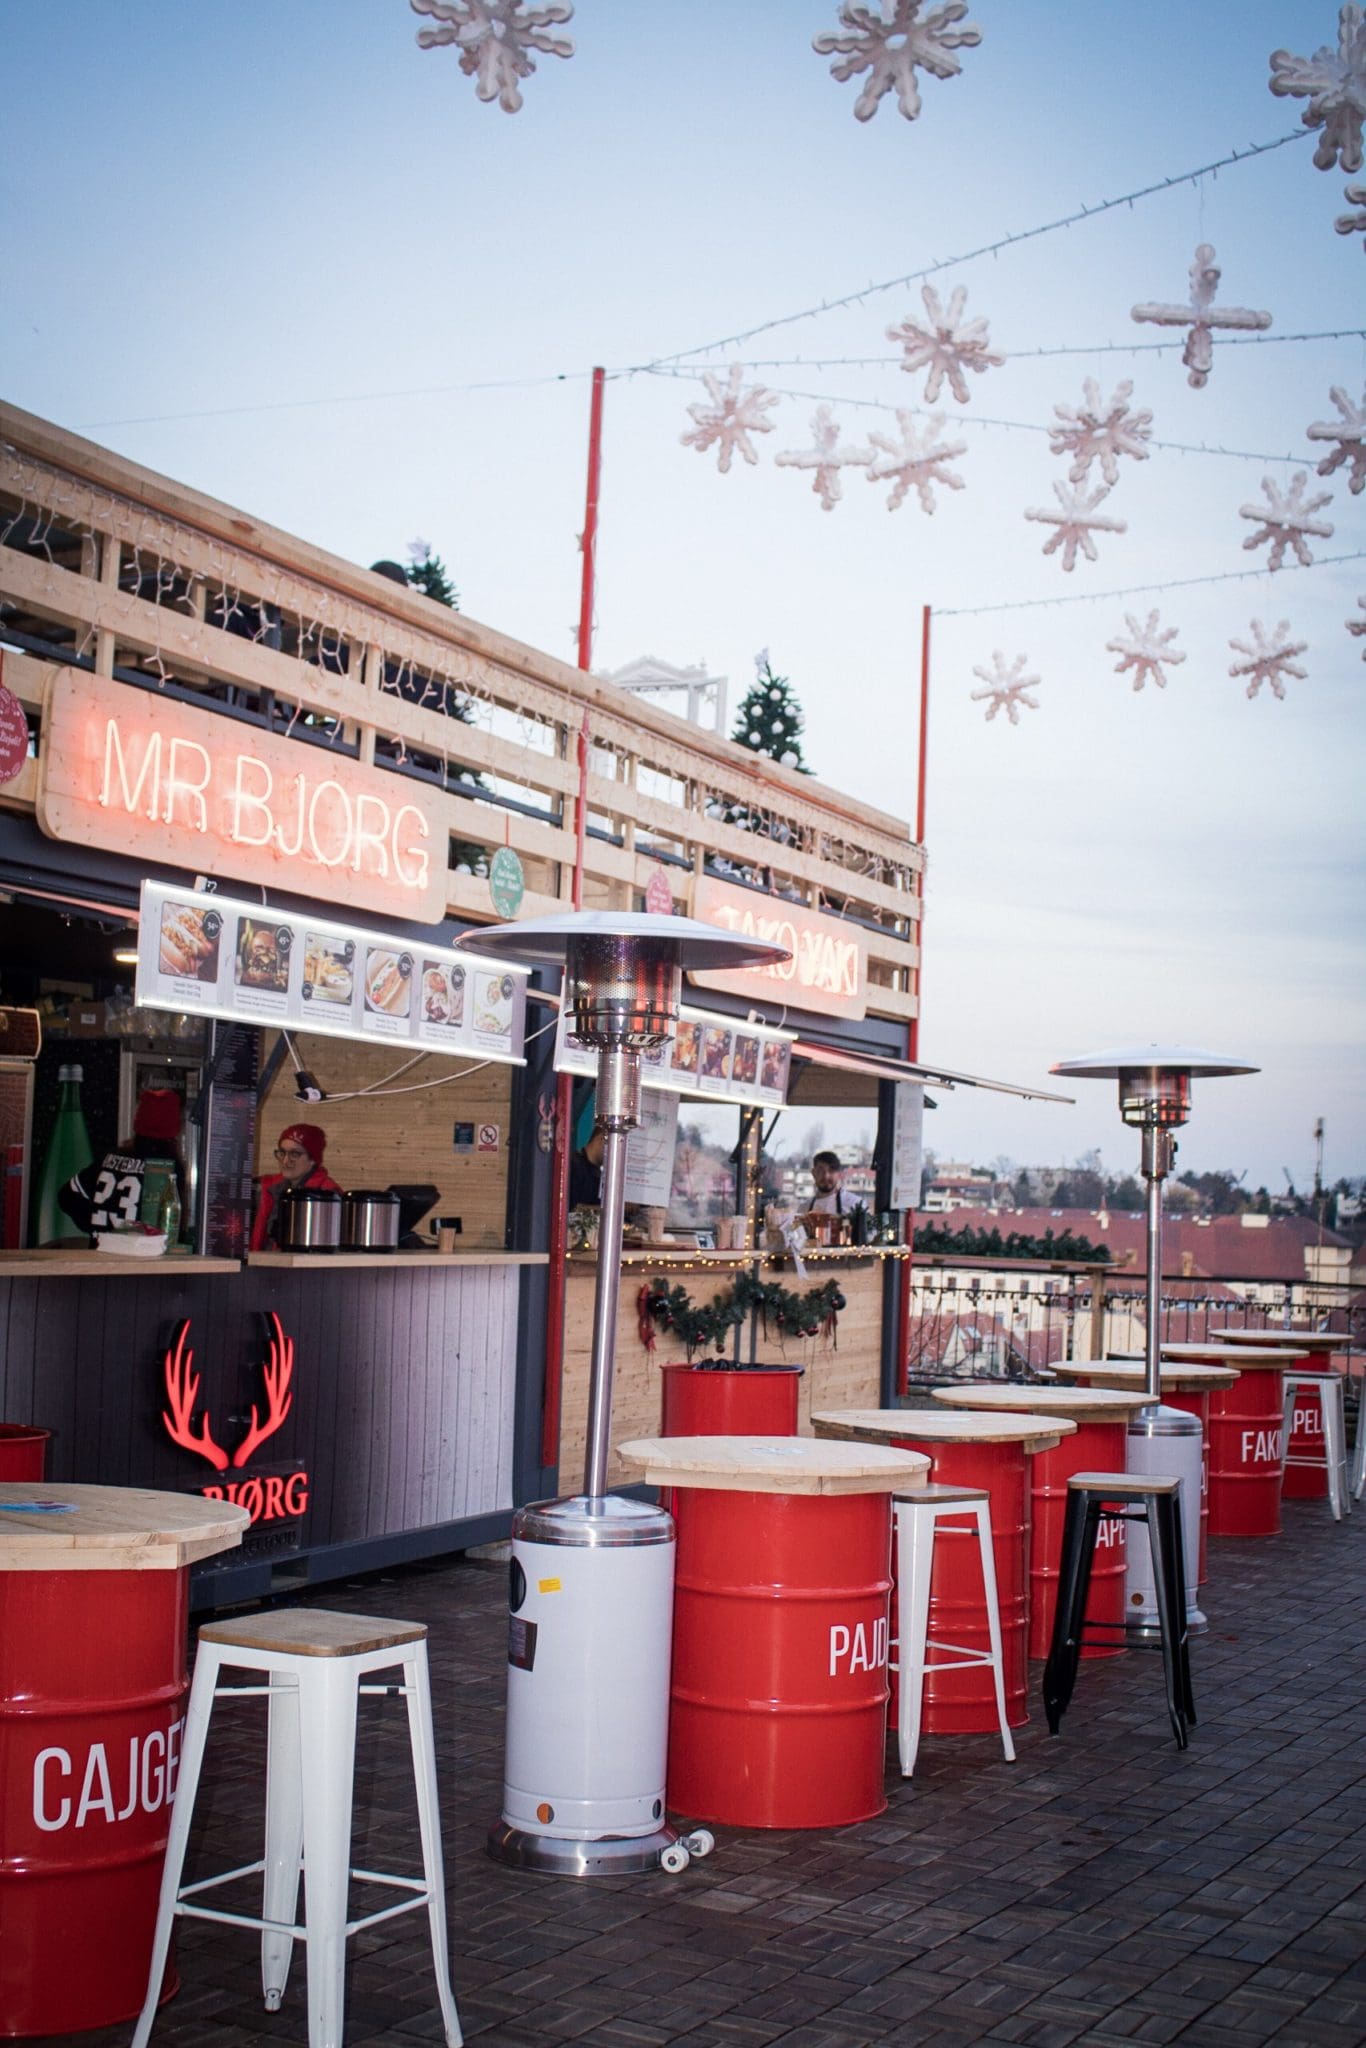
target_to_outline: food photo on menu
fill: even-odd
[[[288,989],[289,961],[293,935],[290,926],[270,924],[247,916],[237,919],[237,938],[234,973],[238,986],[283,995]]]
[[[215,909],[168,901],[162,904],[158,940],[158,967],[162,974],[210,983],[218,978],[223,916]]]
[[[354,994],[355,942],[337,936],[306,931],[302,997],[307,1002],[350,1008]]]
[[[759,1042],[756,1036],[737,1033],[734,1042],[731,1077],[736,1083],[751,1085],[757,1081]]]
[[[761,1086],[766,1089],[774,1089],[785,1095],[790,1053],[788,1042],[781,1040],[768,1040],[764,1047]]]
[[[410,1012],[413,961],[410,953],[397,951],[390,947],[372,947],[367,948],[364,988],[366,1010],[371,1014],[398,1019],[408,1018]]]
[[[422,981],[422,1018],[427,1023],[454,1027],[463,1024],[466,969],[459,964],[426,959],[423,964]]]
[[[699,1029],[698,1024],[682,1019],[678,1024],[672,1046],[672,1066],[675,1071],[696,1073],[699,1053],[698,1043]]]
[[[702,1035],[701,1070],[703,1078],[724,1079],[729,1078],[732,1037],[731,1031],[713,1026],[704,1027]]]
[[[475,1031],[483,1035],[502,1037],[511,1036],[515,984],[511,975],[476,973],[475,978],[474,1015],[473,1022]]]

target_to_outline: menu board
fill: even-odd
[[[496,965],[452,949],[410,943],[350,925],[281,911],[264,905],[147,882],[142,885],[135,993],[137,1005],[365,1041],[377,1040],[518,1064],[524,1059],[526,969]]]
[[[923,1167],[923,1134],[924,1084],[918,1081],[902,1081],[895,1084],[891,1185],[890,1203],[893,1208],[913,1211],[919,1208]]]
[[[782,1106],[785,1102],[794,1033],[682,1006],[672,1041],[641,1053],[642,1085],[674,1093],[744,1104]],[[558,1071],[597,1076],[597,1049],[585,1045],[570,1031],[567,1012],[560,1012],[554,1065]]]

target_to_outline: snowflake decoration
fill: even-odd
[[[900,507],[913,485],[923,509],[929,515],[935,510],[934,484],[957,491],[964,488],[962,478],[943,465],[966,452],[965,442],[942,442],[943,414],[930,415],[921,434],[912,412],[899,410],[896,415],[902,437],[900,444],[877,432],[870,433],[869,482],[896,480],[887,502],[889,511]]]
[[[1196,389],[1205,387],[1212,365],[1212,332],[1217,329],[1254,331],[1268,329],[1273,318],[1269,312],[1233,307],[1213,309],[1221,274],[1215,262],[1213,246],[1203,243],[1198,246],[1190,273],[1191,295],[1187,306],[1142,301],[1131,309],[1131,317],[1137,322],[1190,327],[1182,359],[1188,369],[1188,383]]]
[[[955,27],[967,13],[967,0],[945,0],[919,20],[922,0],[894,0],[890,21],[885,7],[843,0],[839,12],[841,32],[826,32],[812,39],[817,54],[836,56],[830,73],[842,83],[865,71],[871,73],[854,106],[855,117],[866,122],[873,117],[883,96],[895,88],[900,113],[913,121],[922,109],[915,73],[918,67],[943,80],[959,75],[961,66],[954,52],[981,43],[981,31],[971,22]]]
[[[1055,482],[1052,487],[1060,508],[1057,512],[1039,508],[1028,508],[1024,515],[1029,520],[1054,525],[1058,530],[1045,542],[1042,552],[1047,556],[1062,547],[1062,568],[1068,573],[1074,569],[1078,547],[1091,562],[1097,559],[1093,533],[1099,531],[1122,533],[1127,531],[1127,522],[1097,512],[1097,508],[1109,495],[1108,488],[1103,487],[1088,495],[1083,495],[1081,488]]]
[[[1340,6],[1337,52],[1324,45],[1304,59],[1282,49],[1271,53],[1270,91],[1276,96],[1305,98],[1309,102],[1301,117],[1303,127],[1323,129],[1312,160],[1319,169],[1330,170],[1338,161],[1345,172],[1356,173],[1363,163],[1363,116],[1366,112],[1366,9],[1354,4]]]
[[[988,723],[1003,709],[1012,725],[1019,725],[1020,707],[1039,708],[1037,701],[1029,692],[1040,685],[1040,676],[1021,674],[1028,656],[1018,654],[1008,668],[1001,650],[994,650],[992,656],[993,668],[974,667],[973,674],[979,677],[987,687],[970,692],[971,701],[986,701],[988,705],[985,716]]]
[[[1293,658],[1307,652],[1307,643],[1290,643],[1288,621],[1279,621],[1273,635],[1269,637],[1262,621],[1252,620],[1253,645],[1233,638],[1228,644],[1232,650],[1247,658],[1229,666],[1230,677],[1248,677],[1246,693],[1249,699],[1256,697],[1263,683],[1267,683],[1278,700],[1285,698],[1285,677],[1305,680],[1308,672],[1297,665]]]
[[[887,329],[887,338],[902,343],[905,356],[900,368],[909,373],[928,367],[924,396],[933,405],[947,376],[953,396],[961,404],[967,404],[969,395],[964,369],[982,374],[989,366],[1001,366],[1005,356],[988,350],[989,323],[982,317],[965,322],[962,317],[967,296],[965,287],[955,287],[945,311],[935,290],[927,284],[921,289],[928,322],[924,326],[909,317],[897,327]]]
[[[1360,232],[1366,233],[1366,184],[1349,184],[1344,189],[1344,198],[1355,211],[1345,213],[1337,217],[1334,224],[1337,233],[1344,235]],[[1366,241],[1362,250],[1366,253]]]
[[[872,459],[871,449],[839,446],[839,428],[828,405],[820,405],[812,417],[811,424],[814,446],[806,450],[781,452],[775,458],[776,465],[812,470],[813,476],[812,490],[818,495],[823,510],[831,511],[843,495],[839,472],[843,466],[866,466]],[[771,694],[777,698],[780,693],[775,689]]]
[[[1321,476],[1328,476],[1345,464],[1351,465],[1348,486],[1352,495],[1359,495],[1366,487],[1366,386],[1360,408],[1351,403],[1343,387],[1331,387],[1329,396],[1341,415],[1341,423],[1315,422],[1306,429],[1307,438],[1338,443],[1337,449],[1317,464],[1316,473]]]
[[[496,99],[505,112],[516,113],[523,104],[518,82],[534,74],[536,67],[531,51],[567,58],[575,54],[572,39],[547,32],[573,16],[573,6],[562,1],[523,9],[523,0],[409,0],[414,12],[434,17],[442,26],[417,31],[417,42],[424,50],[450,44],[460,48],[459,66],[464,75],[477,78],[476,95],[484,103]]]
[[[1345,622],[1347,630],[1351,635],[1358,637],[1366,637],[1366,595],[1358,597],[1358,604],[1362,611],[1363,615],[1361,619],[1350,618]],[[1362,658],[1366,662],[1366,647],[1363,647]]]
[[[1149,410],[1131,410],[1132,382],[1122,381],[1106,406],[1096,380],[1088,378],[1084,384],[1083,404],[1076,409],[1060,404],[1053,407],[1060,424],[1049,429],[1051,452],[1056,455],[1071,454],[1074,458],[1068,476],[1076,484],[1087,482],[1092,463],[1098,461],[1106,484],[1113,486],[1118,481],[1118,458],[1125,454],[1141,461],[1148,458],[1152,416]]]
[[[1243,542],[1244,550],[1252,550],[1267,541],[1271,543],[1267,566],[1273,572],[1282,567],[1287,547],[1292,547],[1300,566],[1311,566],[1312,556],[1305,541],[1307,534],[1327,539],[1334,531],[1332,524],[1314,519],[1313,514],[1331,503],[1331,493],[1324,493],[1304,503],[1302,495],[1308,480],[1306,472],[1295,472],[1288,490],[1282,491],[1270,477],[1264,477],[1262,485],[1268,505],[1248,504],[1240,507],[1240,516],[1258,523],[1258,529]]]
[[[1132,671],[1134,691],[1140,691],[1150,679],[1158,689],[1167,686],[1163,667],[1185,663],[1186,654],[1172,646],[1179,630],[1174,627],[1160,629],[1160,613],[1153,609],[1142,628],[1132,615],[1124,615],[1129,639],[1116,638],[1106,642],[1106,649],[1122,656],[1115,668],[1116,675]]]
[[[756,465],[759,459],[749,435],[773,431],[773,422],[762,415],[778,403],[778,395],[758,384],[742,389],[743,366],[733,364],[724,388],[714,373],[705,372],[703,380],[710,395],[710,403],[695,402],[686,408],[696,424],[680,436],[681,443],[705,452],[715,445],[718,449],[718,468],[721,473],[728,473],[734,452],[738,451],[747,464]]]

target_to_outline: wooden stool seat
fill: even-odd
[[[205,1625],[199,1632],[200,1640],[241,1649],[269,1650],[293,1656],[340,1657],[368,1655],[426,1638],[426,1625],[323,1609],[302,1608],[276,1610]]]
[[[957,1502],[967,1505],[990,1500],[987,1489],[967,1486],[932,1483],[916,1489],[914,1494],[903,1497],[918,1502],[931,1502],[943,1508]]]
[[[1175,1494],[1181,1482],[1175,1477],[1143,1474],[1082,1472],[1069,1476],[1070,1489],[1105,1493],[1112,1486],[1117,1494],[1134,1493],[1153,1495]]]

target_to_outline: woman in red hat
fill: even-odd
[[[282,1188],[291,1187],[324,1189],[341,1192],[339,1185],[325,1170],[322,1163],[327,1143],[326,1133],[317,1125],[302,1122],[290,1125],[281,1132],[275,1153],[280,1172],[262,1177],[258,1204],[250,1240],[250,1250],[267,1249],[278,1240],[277,1198]]]

